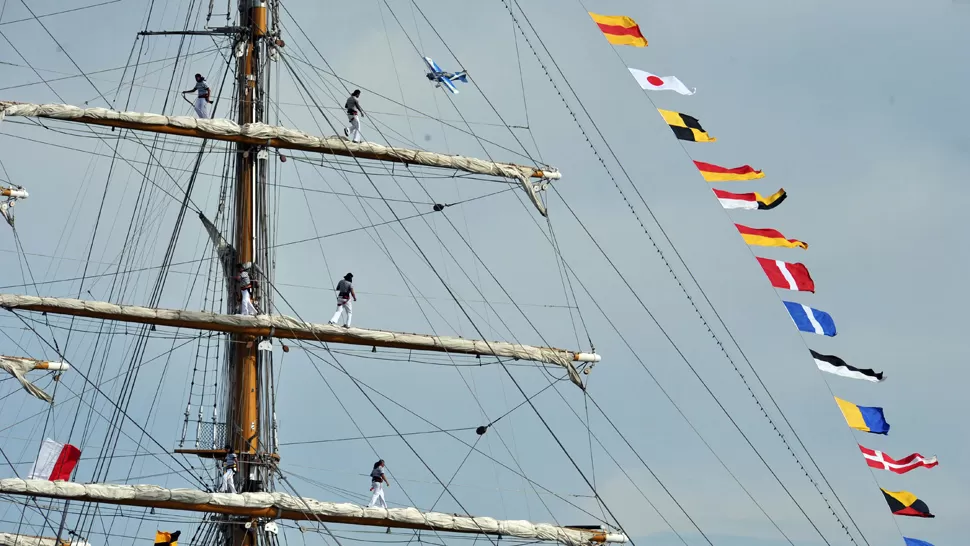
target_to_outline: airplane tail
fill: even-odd
[[[468,83],[467,76],[467,74],[463,72],[462,72],[458,78],[458,80],[464,83]]]

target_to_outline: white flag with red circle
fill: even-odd
[[[643,90],[671,90],[683,95],[693,95],[697,89],[688,89],[678,78],[671,76],[658,76],[645,71],[631,68],[629,70]]]

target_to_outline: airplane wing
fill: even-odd
[[[424,57],[424,60],[431,71],[435,73],[439,73],[443,71],[438,66],[434,60],[429,57]]]
[[[440,81],[442,85],[446,88],[453,94],[458,94],[459,92],[455,86],[450,79],[446,78],[441,78]]]

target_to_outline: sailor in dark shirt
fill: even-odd
[[[352,284],[353,278],[352,273],[348,273],[338,283],[336,288],[337,294],[337,310],[328,324],[336,324],[340,319],[342,313],[346,311],[346,322],[344,325],[345,329],[350,327],[352,315],[352,308],[351,299],[356,302],[357,298]]]
[[[234,478],[236,470],[236,455],[230,446],[226,445],[226,456],[224,462],[224,470],[223,481],[219,489],[219,492],[223,492],[236,493],[235,480]]]
[[[360,129],[360,119],[363,115],[358,99],[360,95],[360,89],[353,91],[345,104],[345,109],[350,123],[349,127],[344,128],[344,134],[354,142],[361,142]]]

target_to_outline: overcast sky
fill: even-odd
[[[767,1],[646,3],[629,0],[531,0],[514,9],[526,43],[501,0],[476,2],[400,1],[314,2],[290,1],[282,15],[286,57],[299,78],[278,61],[271,121],[323,135],[345,122],[339,109],[349,89],[361,87],[367,140],[522,163],[535,159],[561,169],[563,176],[547,194],[548,224],[515,188],[397,224],[333,235],[402,217],[512,187],[491,181],[444,177],[415,179],[398,166],[392,176],[347,175],[324,163],[274,162],[279,311],[324,323],[332,312],[332,282],[352,270],[359,297],[354,321],[362,327],[480,337],[587,350],[591,341],[603,359],[586,378],[590,402],[569,382],[560,382],[498,421],[481,440],[471,431],[398,437],[398,432],[475,428],[504,414],[556,378],[530,365],[490,366],[456,371],[441,355],[430,365],[393,351],[337,353],[337,362],[373,389],[366,398],[342,372],[302,351],[275,351],[282,467],[300,494],[328,500],[365,501],[367,472],[378,455],[389,462],[391,505],[571,524],[617,519],[639,545],[702,544],[692,519],[716,546],[780,546],[789,544],[851,544],[826,504],[833,505],[860,545],[865,544],[839,504],[843,504],[871,546],[902,544],[901,534],[941,546],[964,543],[967,534],[970,445],[965,435],[965,305],[970,295],[963,278],[970,261],[964,240],[969,161],[966,54],[970,4],[957,0],[776,3]],[[117,163],[105,194],[112,148],[73,126],[45,122],[46,130],[9,117],[0,124],[0,155],[10,183],[26,185],[32,197],[17,206],[17,225],[30,268],[27,272],[9,228],[0,239],[2,292],[77,297],[78,281],[14,287],[81,276],[104,193],[106,197],[88,274],[113,272],[144,181],[128,162]],[[181,53],[196,53],[172,73],[178,38],[135,38],[145,24],[149,1],[129,0],[42,19],[57,43],[17,0],[2,0],[1,33],[51,84],[59,99],[0,37],[0,99],[106,106],[186,115],[192,110],[178,95],[200,71],[230,101],[223,63],[207,37],[187,40]],[[186,403],[198,412],[201,362],[194,342],[140,368],[131,414],[165,447],[178,446]],[[25,473],[41,435],[85,443],[88,457],[99,453],[105,421],[94,415],[90,432],[71,431],[73,416],[90,408],[71,399],[45,420],[44,405],[2,385],[4,448]],[[56,338],[78,370],[58,386],[59,401],[85,386],[79,374],[107,379],[128,369],[135,337],[116,330],[95,351],[95,321],[80,321],[68,342],[65,321],[51,317]],[[156,268],[165,253],[180,202],[188,173],[151,171],[135,255],[124,268]],[[164,307],[203,307],[205,239],[195,215],[189,211],[173,262],[178,262],[162,301]],[[788,200],[773,211],[723,211],[690,160],[764,169],[764,180],[716,185],[729,191],[788,192]],[[802,262],[815,278],[817,294],[774,291],[753,256]],[[111,480],[185,487],[192,483],[147,456],[113,463]],[[647,48],[611,47],[585,11],[634,17],[651,44]],[[898,458],[916,452],[940,457],[940,467],[899,475],[867,469],[856,442]],[[883,408],[892,427],[888,438],[850,431],[832,397]],[[836,338],[799,334],[780,301],[797,301],[831,313],[840,332]],[[880,385],[817,372],[807,348],[888,374]],[[809,250],[746,247],[731,223],[778,229],[809,244]],[[56,357],[7,312],[0,337],[0,353]],[[654,108],[695,115],[717,143],[679,143]],[[430,55],[446,70],[467,69],[473,81],[452,98],[426,82],[421,54]],[[938,516],[933,520],[891,516],[878,488],[912,491]],[[641,91],[625,68],[679,77],[696,95]],[[219,205],[219,177],[201,176],[192,194],[193,205],[213,218]],[[183,29],[188,2],[157,4],[148,29]],[[733,362],[826,495],[822,499],[755,404]],[[138,272],[117,302],[147,304],[155,269]],[[160,154],[167,166],[190,170],[195,152],[172,143]],[[110,298],[111,277],[86,280],[83,297]],[[117,87],[132,50],[140,65],[135,88]],[[550,227],[574,276],[565,286],[548,235]],[[162,329],[146,351],[146,360],[173,348]],[[154,530],[138,522],[112,532],[148,540]],[[63,10],[68,4],[47,0],[28,3],[37,15]],[[145,148],[125,142],[121,156],[145,162]],[[224,155],[212,153],[200,171],[220,174]],[[540,492],[483,453],[563,497]],[[712,394],[753,443],[771,472],[719,407]],[[762,381],[801,440],[796,439],[761,387]],[[713,338],[681,289],[682,284],[717,337]],[[358,437],[382,438],[296,445],[304,441]],[[315,110],[301,86],[306,84],[328,117]],[[94,461],[81,463],[79,480],[90,479]],[[213,24],[224,24],[225,4],[217,3]],[[3,522],[17,522],[20,513],[3,507]],[[118,453],[131,453],[136,442],[123,437]],[[804,443],[824,475],[822,479],[800,445]],[[202,28],[197,5],[188,28]],[[592,502],[588,479],[606,504]],[[94,407],[107,415],[112,408],[99,398]],[[501,145],[484,144],[454,126]],[[581,314],[569,313],[574,291]],[[120,381],[104,387],[118,397]]]

